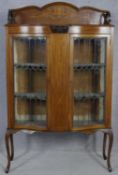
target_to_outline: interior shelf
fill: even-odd
[[[75,128],[82,127],[84,125],[90,125],[99,124],[103,124],[104,120],[98,120],[96,121],[95,119],[95,121],[91,119],[88,118],[88,119],[83,118],[83,120],[79,120],[78,118],[78,120],[74,120],[73,123],[73,127]]]
[[[99,93],[82,93],[76,92],[78,93],[74,93],[74,100],[77,101],[87,100],[88,99],[92,99],[92,100],[100,98],[100,97],[104,97],[105,95],[103,92]]]
[[[38,127],[45,128],[47,124],[47,121],[46,120],[42,120],[36,121],[38,120],[34,121],[36,120],[32,121],[28,120],[18,120],[17,118],[16,123],[17,124],[21,124],[27,126],[34,126],[34,128],[37,124]]]
[[[46,93],[42,92],[38,93],[15,93],[15,97],[17,98],[21,98],[31,100],[45,101],[46,101]]]
[[[73,68],[74,68],[75,71],[80,70],[97,70],[101,68],[104,68],[105,66],[105,64],[104,63],[98,64],[100,63],[96,64],[98,63],[94,63],[90,64],[74,64]]]
[[[30,63],[20,64],[17,63],[13,65],[17,68],[22,68],[27,70],[31,69],[29,70],[34,70],[45,71],[46,69],[46,65],[44,64],[42,64]]]

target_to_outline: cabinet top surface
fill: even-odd
[[[110,19],[111,15],[109,11],[105,10],[98,9],[93,7],[87,7],[87,6],[79,8],[71,4],[63,2],[54,2],[56,3],[51,3],[44,6],[40,8],[41,7],[32,6],[28,6],[16,9],[10,9],[8,15],[8,25],[14,24],[17,25],[55,25],[59,26],[78,25],[89,25],[110,26],[111,24],[110,25],[111,20]]]

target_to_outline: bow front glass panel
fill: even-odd
[[[46,71],[47,67],[46,62],[46,47],[47,41],[46,37],[40,36],[41,37],[30,36],[26,37],[22,37],[18,36],[13,38],[13,42],[14,48],[13,46],[14,67],[14,94],[15,116],[15,122],[16,124],[27,125],[37,125],[41,127],[46,127],[47,123],[46,104],[47,95],[46,82]]]
[[[104,115],[105,83],[105,72],[106,66],[105,62],[106,54],[106,38],[104,37],[89,38],[85,37],[73,37],[73,102],[74,106],[73,107],[73,127],[76,128],[83,126],[95,124],[103,124],[104,122]]]

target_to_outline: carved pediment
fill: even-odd
[[[110,22],[109,18],[110,16],[110,12],[105,10],[102,10],[91,7],[83,7],[79,8],[71,4],[59,2],[55,3],[53,3],[46,5],[41,8],[40,7],[32,6],[25,7],[18,9],[13,9],[9,11],[9,17],[8,15],[9,23],[20,24],[24,24],[47,25],[51,25],[55,24],[60,25],[77,25],[84,24],[97,25],[102,24],[100,25],[109,24]]]

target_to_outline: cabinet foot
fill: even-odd
[[[5,171],[5,173],[8,173],[10,169],[11,161],[13,160],[14,156],[14,147],[13,138],[13,134],[17,132],[13,130],[7,130],[5,136],[5,140],[7,155],[7,165]]]

